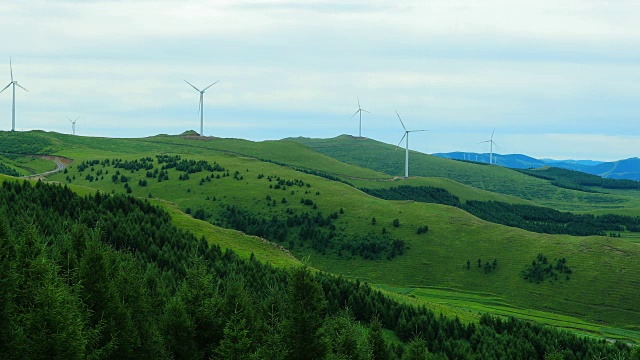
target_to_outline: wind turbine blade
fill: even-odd
[[[200,90],[190,83],[188,81],[184,80],[185,82],[195,89],[195,90],[200,92]]]
[[[492,141],[495,131],[495,127],[494,127],[492,132],[491,139]]]
[[[397,150],[399,146],[407,135],[407,131],[405,131],[405,133],[401,139],[396,147],[396,151]]]
[[[497,147],[498,149],[499,147],[496,143],[492,141],[493,145]]]
[[[403,122],[402,121],[402,120],[399,115],[397,111],[396,112],[397,116],[399,119],[402,125],[406,132],[406,130],[407,130]]]
[[[12,65],[11,56],[10,59],[10,65],[11,79],[12,83],[14,81],[13,76],[12,69]]]
[[[360,108],[361,110],[361,106],[359,101],[359,97],[357,97],[358,103],[359,110]]]
[[[371,113],[368,111],[363,109],[359,109],[362,111],[366,112],[367,113]]]
[[[479,142],[479,144],[490,142],[492,141],[490,140],[485,141]]]
[[[8,84],[4,89],[0,90],[0,94],[1,93],[5,90],[10,86],[11,86],[13,82],[12,82]]]
[[[412,131],[407,131],[410,132],[426,132],[429,130],[410,130]]]
[[[16,82],[15,81],[15,85],[16,85],[26,91],[29,92],[27,89],[20,85]]]
[[[219,82],[219,80],[215,82],[208,86],[204,89],[201,91],[203,92],[205,91],[212,86]]]
[[[74,121],[74,123],[77,122],[78,118],[79,120],[79,115]]]
[[[67,118],[73,125],[73,121],[68,117]]]
[[[352,118],[360,112],[361,110],[360,109],[356,111],[350,118],[351,119]]]

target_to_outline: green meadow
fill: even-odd
[[[549,181],[524,174],[514,170],[494,165],[466,162],[441,158],[410,150],[410,176],[423,177],[443,177],[483,190],[516,197],[560,210],[575,211],[588,211],[634,209],[640,207],[639,191],[626,191],[599,189],[594,193],[573,190],[555,186]],[[345,135],[330,139],[290,138],[308,146],[317,151],[341,161],[395,176],[404,175],[404,151],[395,151],[395,146],[368,139],[360,139]]]
[[[201,139],[192,137],[162,136],[140,139],[85,138],[52,133],[30,132],[18,139],[14,134],[0,133],[0,140],[7,138],[7,152],[22,148],[74,158],[67,172],[51,176],[49,180],[67,184],[79,192],[125,193],[147,199],[168,209],[176,225],[223,247],[233,249],[243,257],[251,257],[287,268],[305,257],[315,269],[374,284],[403,301],[425,304],[447,315],[473,321],[483,312],[531,320],[594,336],[639,341],[640,295],[638,289],[640,274],[640,249],[637,238],[580,237],[534,233],[483,221],[455,207],[409,201],[386,201],[364,194],[357,187],[386,187],[401,184],[442,187],[464,200],[491,200],[528,204],[538,203],[563,209],[606,212],[609,206],[619,206],[618,210],[637,208],[637,200],[627,193],[586,193],[556,187],[543,180],[502,168],[441,159],[421,155],[432,176],[393,180],[398,173],[374,164],[384,156],[387,147],[371,141],[340,137],[335,145],[308,140],[310,147],[291,141],[274,141],[259,143],[233,139]],[[406,245],[405,253],[391,259],[381,258],[372,260],[331,250],[321,253],[302,242],[272,242],[216,226],[228,206],[234,206],[259,219],[285,218],[288,213],[341,213],[333,222],[337,232],[347,237],[385,233],[394,239],[402,239]],[[221,165],[230,176],[215,177],[224,173],[192,173],[187,180],[178,180],[183,172],[168,168],[168,180],[160,181],[147,175],[145,170],[129,171],[95,163],[79,172],[82,162],[120,159],[130,161],[158,155],[180,155],[182,159],[200,160]],[[537,283],[524,280],[521,274],[540,252],[553,264],[563,257],[573,273]],[[273,187],[276,178],[303,181],[304,186]],[[349,149],[355,154],[350,158],[357,166],[343,162],[334,154]],[[203,221],[186,214],[201,209],[205,215]],[[127,177],[126,183],[111,180],[115,174]],[[415,174],[419,173],[419,154],[415,152]],[[428,226],[428,233],[417,234],[418,227]],[[315,208],[300,202],[311,198]],[[375,160],[363,160],[367,151]],[[488,272],[484,265],[496,263]],[[382,148],[379,155],[374,150],[375,146]],[[335,176],[350,185],[330,178]]]

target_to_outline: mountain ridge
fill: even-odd
[[[540,168],[548,166],[577,171],[612,179],[640,180],[640,159],[635,157],[608,162],[604,162],[586,159],[584,160],[571,160],[539,159],[523,154],[505,154],[493,153],[493,161],[495,165],[517,169],[523,169]],[[433,156],[456,160],[464,160],[483,163],[489,163],[489,154],[483,153],[457,152],[451,152],[447,153],[434,153]]]

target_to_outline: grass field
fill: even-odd
[[[562,188],[552,185],[549,181],[526,175],[510,169],[492,165],[464,162],[427,155],[419,152],[410,151],[410,176],[433,177],[444,177],[480,189],[496,193],[514,196],[556,209],[572,211],[591,211],[612,209],[635,208],[640,207],[640,198],[638,192],[606,191],[610,193],[590,193]],[[363,140],[344,135],[331,139],[294,138],[290,139],[304,144],[317,151],[341,161],[396,176],[404,175],[404,152],[395,151],[395,146],[369,139]]]
[[[51,142],[59,141],[57,154],[75,158],[68,172],[52,176],[51,180],[67,183],[66,177],[77,177],[70,182],[81,189],[95,188],[108,193],[125,191],[123,184],[112,183],[111,176],[117,169],[106,167],[105,180],[90,181],[85,178],[87,173],[96,173],[99,169],[77,172],[81,161],[116,157],[127,160],[159,154],[181,154],[183,158],[216,162],[233,174],[237,171],[241,178],[225,177],[200,184],[203,175],[193,174],[189,180],[177,181],[178,171],[169,170],[170,181],[150,181],[146,187],[137,185],[145,176],[144,171],[124,174],[130,177],[131,195],[156,199],[170,210],[176,224],[225,247],[233,248],[246,257],[253,253],[262,260],[281,266],[296,264],[297,260],[271,244],[191,218],[179,210],[203,208],[213,219],[224,206],[233,204],[262,217],[281,216],[288,209],[299,212],[310,210],[298,202],[301,197],[311,197],[321,212],[327,214],[343,208],[345,213],[334,222],[339,232],[350,235],[381,231],[383,227],[395,238],[403,239],[409,246],[405,254],[392,260],[370,260],[331,253],[322,255],[307,247],[297,247],[292,252],[298,258],[309,256],[312,266],[318,269],[383,286],[392,293],[396,289],[409,289],[408,294],[394,293],[407,301],[427,301],[445,313],[471,319],[480,311],[512,315],[528,319],[555,319],[551,325],[562,326],[593,334],[627,334],[618,337],[635,339],[632,325],[640,323],[640,294],[637,290],[640,273],[640,245],[628,240],[599,237],[578,237],[537,234],[482,221],[456,208],[410,201],[385,201],[367,195],[348,185],[296,171],[290,167],[303,165],[308,149],[297,158],[291,154],[292,142],[283,142],[286,151],[277,150],[278,142],[271,142],[260,155],[260,144],[234,140],[224,141],[226,150],[216,149],[212,144],[219,140],[194,140],[166,137],[127,140],[93,139],[56,135]],[[528,283],[519,274],[539,253],[544,253],[550,260],[565,257],[573,271],[570,280],[546,281],[540,284]],[[512,202],[523,201],[511,196],[495,195],[447,179],[429,178],[413,178],[402,181],[453,189],[462,199],[507,199]],[[259,174],[302,180],[311,186],[273,189],[266,178],[258,178]],[[468,270],[464,267],[468,259],[474,265],[479,257],[483,262],[497,260],[497,269],[486,274],[475,266]],[[340,167],[348,173],[349,166],[321,157],[325,162],[321,171],[338,175]],[[416,235],[416,229],[424,224],[429,226],[428,234]],[[284,166],[260,160],[250,152],[257,152],[260,158],[288,164]],[[277,161],[279,152],[289,153],[288,161]],[[266,195],[278,200],[277,206],[267,205]],[[365,180],[353,180],[376,184],[397,183]],[[397,229],[391,225],[396,217],[401,224]],[[359,168],[353,171],[366,175],[369,170]],[[286,205],[278,202],[283,196],[289,199]],[[616,330],[596,331],[596,327]],[[371,224],[372,216],[378,220],[376,225]],[[241,143],[239,151],[233,146]],[[269,147],[276,147],[268,154]]]
[[[411,288],[395,288],[382,284],[376,284],[379,288],[408,297],[414,298],[417,304],[425,304],[430,307],[439,305],[451,313],[451,309],[459,309],[456,315],[464,321],[470,319],[477,319],[481,313],[488,313],[508,317],[514,317],[568,330],[587,336],[601,337],[629,342],[640,343],[640,327],[634,326],[625,329],[587,322],[579,318],[556,313],[513,306],[502,298],[494,294],[463,291],[452,289],[433,287]]]
[[[45,172],[53,170],[57,167],[53,162],[32,156],[17,155],[3,154],[0,158],[0,162],[1,162],[17,171],[21,176]]]

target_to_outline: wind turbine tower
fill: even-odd
[[[370,113],[370,112],[364,109],[362,109],[359,101],[359,96],[358,99],[358,110],[354,113],[350,119],[354,117],[357,114],[359,114],[359,138],[361,138],[361,126],[362,112]]]
[[[403,136],[397,146],[396,151],[402,141],[406,138],[405,159],[405,178],[408,178],[409,174],[409,146],[408,148],[409,140],[409,133],[414,132],[420,132],[429,131],[427,130],[407,130],[404,124],[397,111],[396,112],[396,113],[405,131],[404,135]]]
[[[203,129],[203,96],[206,90],[217,83],[218,81],[215,82],[208,86],[202,90],[200,90],[190,83],[188,81],[184,80],[184,81],[200,93],[199,109],[201,124],[200,132],[200,136],[204,136]]]
[[[493,141],[493,137],[495,132],[495,127],[494,127],[490,140],[484,141],[480,143],[490,143],[490,164],[493,164],[493,145],[494,145],[499,148],[499,146]]]
[[[74,120],[72,121],[71,119],[67,117],[70,122],[71,122],[72,126],[72,134],[75,135],[75,127],[76,123],[79,118],[79,116]]]
[[[28,92],[28,90],[22,86],[18,84],[18,82],[13,78],[11,57],[10,59],[10,64],[11,82],[4,88],[0,91],[0,93],[1,93],[8,88],[8,87],[13,85],[12,113],[12,125],[11,132],[15,131],[15,96],[16,86],[17,86]]]

